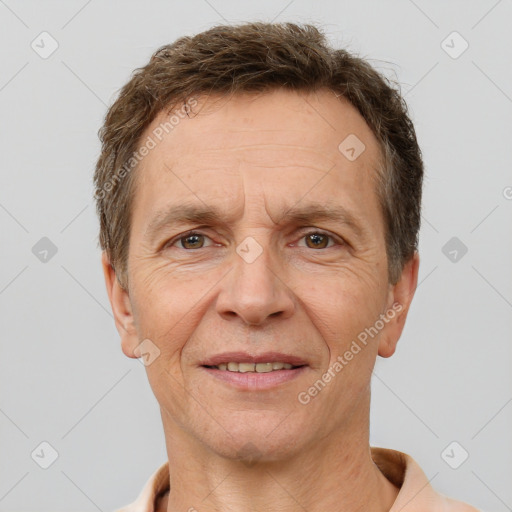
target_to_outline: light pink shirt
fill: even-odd
[[[479,512],[477,509],[465,503],[451,499],[436,492],[432,487],[422,470],[412,457],[402,452],[383,448],[371,447],[371,454],[374,461],[386,478],[401,490],[389,512]],[[114,512],[158,512],[158,506],[159,498],[169,490],[169,473],[168,462],[166,462],[150,477],[135,502]]]

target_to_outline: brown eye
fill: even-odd
[[[200,234],[191,234],[184,237],[181,237],[178,241],[184,249],[195,249],[202,248],[204,244],[204,235]]]
[[[305,236],[306,242],[307,247],[317,249],[321,249],[326,248],[329,242],[329,236],[321,233],[312,233]]]

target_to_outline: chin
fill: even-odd
[[[204,443],[208,445],[213,452],[222,457],[232,460],[239,460],[247,465],[252,465],[258,462],[270,462],[286,460],[293,457],[300,452],[304,443],[304,430],[297,426],[284,428],[279,428],[283,425],[279,423],[283,418],[276,422],[274,417],[274,421],[264,421],[260,419],[258,423],[254,421],[236,425],[232,424],[226,430],[214,431],[209,432],[210,439],[203,439]]]

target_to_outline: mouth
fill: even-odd
[[[294,379],[307,370],[309,366],[305,361],[296,356],[273,352],[255,355],[239,352],[235,353],[231,352],[214,356],[205,361],[200,365],[213,377],[232,387],[242,390],[265,390]]]
[[[226,363],[221,363],[217,365],[202,365],[206,368],[214,369],[224,371],[243,373],[251,372],[252,373],[266,373],[283,370],[291,370],[305,366],[306,365],[297,365],[295,366],[289,363],[279,362],[251,363],[228,362]]]

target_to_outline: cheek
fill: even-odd
[[[165,355],[170,356],[179,349],[188,337],[188,333],[194,328],[194,307],[198,301],[198,297],[204,294],[204,286],[194,280],[184,283],[167,272],[160,271],[134,273],[134,284],[132,294],[132,303],[134,311],[134,317],[138,334],[141,339],[148,338],[154,342]]]
[[[377,275],[356,273],[352,270],[339,268],[335,274],[302,281],[294,288],[312,322],[321,335],[331,354],[331,358],[344,353],[362,331],[375,323],[378,318],[385,299],[385,290]]]
[[[171,268],[167,261],[157,263],[139,260],[132,267],[131,279],[133,284],[132,301],[137,332],[140,340],[149,339],[158,347],[162,356],[155,363],[156,368],[163,365],[178,376],[182,370],[182,354],[200,324],[204,319],[211,296],[209,292],[214,290],[225,274],[225,269],[212,269],[207,272],[198,273]]]

